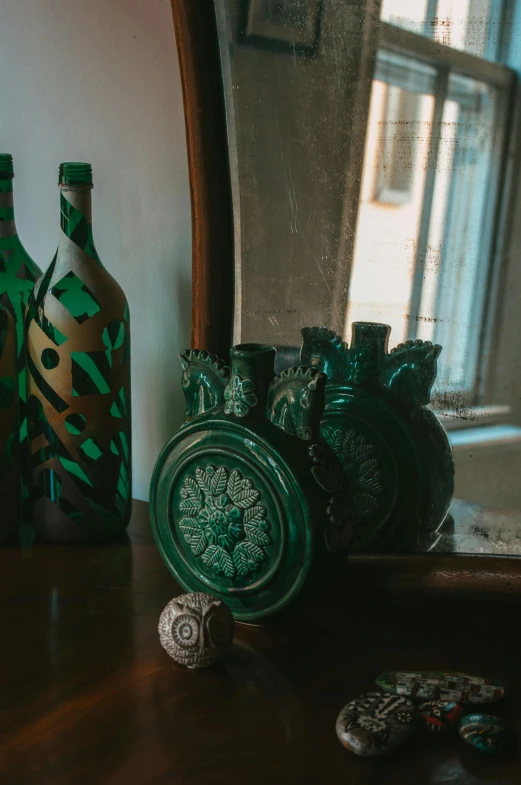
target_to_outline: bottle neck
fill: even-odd
[[[73,232],[75,227],[83,220],[90,226],[92,225],[92,206],[91,187],[72,187],[60,186],[61,229],[63,233],[70,237]]]
[[[0,178],[0,238],[14,237],[17,234],[14,215],[13,188],[13,178]]]
[[[71,249],[71,243],[99,264],[101,264],[94,245],[92,230],[92,205],[91,192],[92,186],[60,186],[60,208],[61,216],[60,221],[61,229],[60,240],[58,250],[59,256],[62,252],[67,255]]]
[[[378,385],[383,381],[384,358],[387,353],[390,328],[387,324],[364,322],[353,322],[352,327],[351,353],[355,353],[356,361],[359,366],[359,372],[362,376],[364,384]]]

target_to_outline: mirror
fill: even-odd
[[[343,0],[215,0],[226,107],[234,210],[236,266],[235,342],[261,341],[278,346],[280,367],[297,363],[304,325],[323,325],[350,343],[352,322],[375,322],[390,325],[389,349],[406,341],[429,341],[442,347],[429,405],[447,431],[455,462],[455,491],[449,514],[421,547],[432,552],[521,555],[521,357],[516,338],[521,327],[521,267],[516,263],[520,239],[521,182],[519,156],[521,105],[516,87],[521,58],[521,0],[389,0],[348,3]]]

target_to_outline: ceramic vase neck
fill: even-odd
[[[384,362],[384,358],[387,352],[389,335],[391,328],[387,325],[379,323],[363,322],[354,322],[352,325],[352,333],[351,348],[360,353],[364,366],[365,381],[370,384],[378,384],[381,380]]]
[[[232,388],[240,386],[244,392],[244,397],[248,396],[246,403],[249,409],[248,414],[265,417],[268,389],[275,376],[274,366],[276,351],[274,347],[268,345],[250,343],[252,344],[240,344],[233,347],[230,354],[231,362],[231,373],[230,384]]]

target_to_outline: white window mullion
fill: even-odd
[[[427,163],[427,172],[424,187],[423,202],[417,244],[409,311],[409,320],[408,339],[416,338],[418,334],[418,319],[420,315],[420,307],[426,267],[426,259],[428,251],[428,242],[438,159],[442,129],[444,106],[448,88],[449,70],[444,68],[439,70],[436,81],[435,94],[435,101],[430,142]]]

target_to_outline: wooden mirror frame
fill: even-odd
[[[172,0],[172,5],[184,104],[192,215],[192,319],[191,348],[207,349],[224,358],[228,355],[233,338],[234,290],[234,249],[233,216],[225,106],[217,30],[213,0]]]
[[[217,30],[213,0],[171,0],[181,76],[185,116],[192,212],[192,347],[209,350],[222,357],[227,356],[233,339],[234,300],[234,237],[232,197],[225,104]],[[425,553],[397,555],[354,555],[349,558],[348,583],[359,591],[410,596],[431,595],[447,598],[521,600],[521,557],[510,556]]]

